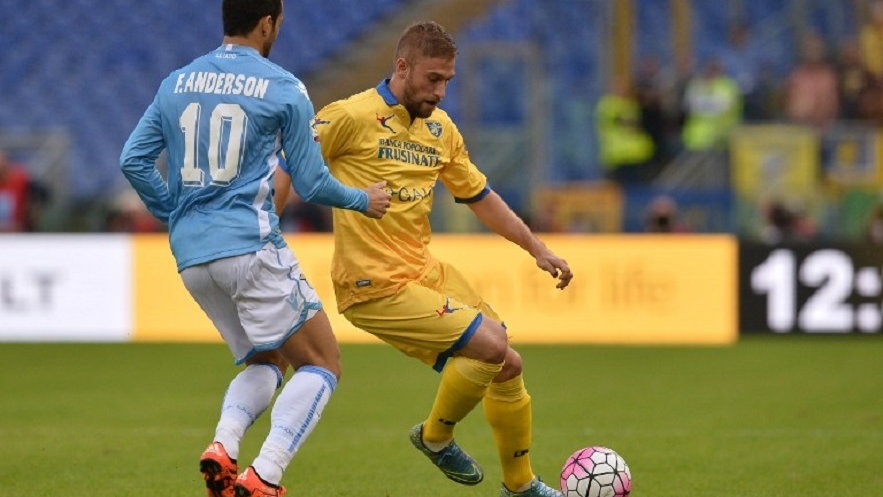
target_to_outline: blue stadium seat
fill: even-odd
[[[150,101],[162,77],[220,43],[222,32],[216,3],[207,4],[204,0],[102,1],[99,8],[93,0],[32,0],[27,2],[0,0],[0,29],[8,47],[0,52],[0,91],[5,96],[0,109],[0,127],[69,127],[73,138],[70,168],[75,188],[72,197],[95,197],[108,184],[123,184],[117,163],[122,142]],[[513,0],[499,3],[485,16],[472,22],[456,36],[462,53],[481,42],[529,42],[539,49],[544,83],[550,103],[550,175],[554,178],[594,179],[601,173],[592,152],[579,147],[592,147],[593,106],[604,89],[605,37],[610,4],[609,0]],[[305,75],[318,68],[323,61],[347,47],[347,43],[374,29],[377,22],[406,8],[411,0],[302,0],[286,3],[286,24],[271,58],[296,75]],[[468,77],[477,77],[487,123],[507,124],[530,118],[523,107],[510,105],[529,91],[516,70],[504,65]],[[670,61],[669,0],[637,0],[636,59],[650,54]],[[694,42],[700,59],[725,48],[729,11],[720,2],[694,2]],[[834,38],[856,32],[856,23],[846,2],[807,0],[809,20],[815,29]],[[784,71],[794,62],[794,30],[773,30],[763,50],[769,64]],[[752,0],[743,2],[746,22],[754,26],[789,11],[791,0]],[[457,118],[463,111],[462,77],[452,82],[444,108]],[[590,136],[575,148],[571,137]],[[40,19],[40,30],[33,29],[34,19]]]
[[[0,127],[47,128],[61,126],[68,127],[73,138],[69,169],[74,199],[100,195],[125,182],[118,170],[118,158],[123,142],[152,98],[160,81],[171,71],[219,45],[223,33],[217,3],[208,4],[202,0],[154,0],[150,2],[134,2],[127,0],[104,0],[99,6],[90,0],[34,0],[27,2],[0,0],[0,25],[8,48],[0,52],[0,92],[5,96],[0,111]],[[338,52],[351,40],[370,30],[375,22],[403,7],[409,0],[301,0],[286,3],[286,24],[272,55],[272,59],[296,75],[303,75],[316,68],[323,59]],[[40,19],[40,30],[33,29],[34,19]]]
[[[670,59],[672,54],[670,50],[671,44],[666,41],[671,39],[669,18],[670,12],[667,2],[652,1],[646,2],[635,2],[637,8],[636,19],[636,37],[637,53],[639,58],[654,57],[661,60]]]
[[[457,35],[461,52],[469,51],[472,45],[488,42],[529,42],[538,49],[543,72],[541,76],[547,88],[551,108],[549,142],[551,161],[548,179],[583,179],[598,176],[589,154],[572,154],[573,142],[583,144],[591,140],[591,113],[582,111],[597,92],[596,80],[600,71],[599,58],[599,37],[604,31],[603,0],[546,0],[542,2],[527,0],[513,0],[499,5],[483,18],[472,23]],[[520,73],[516,63],[483,66],[479,79],[479,95],[482,110],[480,125],[514,126],[533,119],[526,105],[529,78]],[[444,108],[457,119],[462,113],[463,98],[461,83],[455,81],[449,89]]]

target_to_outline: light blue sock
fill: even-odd
[[[248,366],[232,380],[226,392],[222,406],[220,419],[217,425],[214,440],[223,444],[229,456],[233,459],[237,459],[241,440],[247,430],[254,422],[269,406],[276,389],[281,385],[282,375],[278,368],[271,364],[253,364]]]
[[[271,484],[280,485],[283,473],[296,453],[317,424],[323,410],[337,384],[337,379],[329,370],[315,366],[304,366],[299,369],[287,383],[277,398],[271,414],[271,430],[252,466],[261,478]]]

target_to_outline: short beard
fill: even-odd
[[[426,118],[430,116],[434,110],[434,108],[428,111],[421,110],[424,102],[415,102],[405,105],[405,106],[411,116],[415,118]]]
[[[426,118],[430,116],[434,110],[434,107],[428,111],[422,110],[424,101],[416,101],[411,99],[412,95],[408,88],[406,79],[406,83],[404,93],[404,100],[403,104],[413,118]]]

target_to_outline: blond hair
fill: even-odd
[[[433,21],[413,23],[404,30],[398,42],[396,50],[396,58],[404,58],[410,61],[416,56],[435,58],[454,59],[457,54],[456,44],[450,34],[440,25]]]

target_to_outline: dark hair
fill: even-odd
[[[457,54],[456,44],[450,34],[440,25],[433,21],[413,23],[403,31],[396,48],[396,57],[402,57],[409,61],[417,54],[427,57],[453,59]]]
[[[276,22],[282,11],[282,0],[223,0],[222,11],[224,34],[228,36],[237,36],[246,35],[251,32],[262,18],[269,15]]]

